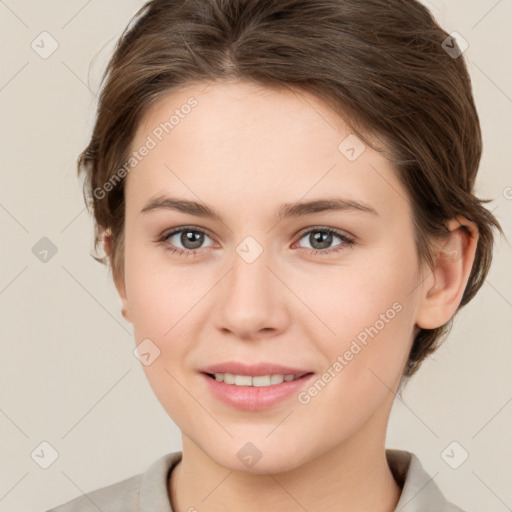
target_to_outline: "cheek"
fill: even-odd
[[[206,284],[200,286],[201,278],[196,279],[191,283],[190,270],[186,271],[184,267],[167,265],[161,258],[158,264],[150,260],[149,251],[140,250],[127,241],[125,257],[125,276],[129,310],[136,344],[145,343],[151,355],[151,363],[141,365],[148,381],[155,395],[166,411],[172,412],[173,420],[181,426],[189,423],[197,412],[190,395],[183,386],[185,380],[183,376],[187,353],[197,336],[190,330],[201,323],[197,316],[200,308],[196,306],[206,291]]]
[[[328,281],[317,275],[317,279],[311,278],[302,288],[310,308],[317,313],[325,326],[321,337],[317,336],[321,351],[328,356],[329,364],[333,364],[341,355],[343,359],[343,372],[347,381],[358,380],[366,387],[377,379],[370,369],[390,385],[400,375],[410,350],[414,325],[415,297],[413,293],[417,280],[414,248],[406,247],[399,250],[391,249],[372,259],[379,264],[355,266],[335,272]]]
[[[365,277],[352,274],[336,284],[332,282],[328,293],[322,293],[318,288],[316,294],[309,293],[311,309],[320,312],[323,321],[335,332],[314,336],[318,349],[324,356],[326,365],[317,382],[300,396],[300,403],[305,405],[305,410],[322,424],[336,424],[336,435],[345,438],[361,428],[385,401],[392,400],[393,394],[391,390],[396,388],[406,363],[412,341],[413,315],[414,309],[408,296],[408,279],[375,279],[366,272]]]
[[[130,315],[138,342],[141,337],[150,337],[163,338],[173,335],[174,326],[181,322],[189,323],[189,316],[195,305],[205,293],[206,284],[198,265],[193,269],[177,265],[172,265],[166,261],[166,254],[163,248],[148,247],[146,251],[127,241],[125,259],[125,277]]]
[[[155,261],[155,253],[161,250],[144,251],[130,245],[129,240],[126,246],[125,275],[128,303],[136,344],[148,339],[152,341],[148,344],[158,355],[150,365],[143,366],[146,376],[158,398],[167,410],[181,410],[183,404],[190,401],[190,397],[179,384],[183,379],[183,375],[188,367],[187,357],[199,338],[198,332],[205,324],[204,311],[208,301],[207,292],[213,288],[218,277],[205,266],[197,265],[192,266],[171,264],[165,258],[165,253],[163,248]]]

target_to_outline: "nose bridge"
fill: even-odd
[[[272,267],[272,261],[270,250],[265,249],[255,238],[248,236],[236,247],[232,260],[232,269],[228,276],[222,290],[222,297],[219,304],[220,315],[218,320],[221,328],[226,328],[241,337],[249,337],[262,329],[275,328],[282,328],[281,324],[285,316],[279,290],[276,286],[276,278],[268,267]]]
[[[269,281],[273,276],[268,267],[271,263],[270,251],[266,249],[253,236],[247,236],[235,249],[235,254],[232,261],[233,267],[230,278],[229,293],[238,302],[252,302],[261,301],[262,303],[270,301],[268,293],[272,287]]]

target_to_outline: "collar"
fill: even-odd
[[[426,472],[417,456],[413,453],[404,450],[386,449],[386,458],[391,471],[396,481],[403,488],[398,502],[393,512],[426,512],[430,511],[441,512],[465,512],[447,500],[444,496],[432,477]]]
[[[446,499],[432,477],[426,472],[415,454],[404,450],[386,449],[386,458],[391,471],[396,481],[402,488],[401,496],[393,512],[464,512]],[[166,454],[155,461],[143,475],[140,486],[140,512],[173,512],[168,494],[168,478],[172,469],[182,460],[182,451]]]

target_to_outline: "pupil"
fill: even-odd
[[[182,233],[181,241],[184,246],[189,249],[196,249],[201,247],[203,240],[203,234],[198,232],[192,231]],[[191,243],[193,245],[188,247],[187,243]]]
[[[317,231],[313,236],[314,243],[311,243],[312,247],[317,249],[328,248],[330,244],[332,241],[332,233]],[[316,242],[320,242],[320,247],[315,247]]]

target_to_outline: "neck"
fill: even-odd
[[[242,510],[246,512],[258,512],[262,510],[285,512],[301,510],[342,510],[346,512],[393,512],[401,494],[401,488],[396,482],[386,460],[384,443],[386,434],[371,437],[363,429],[341,444],[311,459],[306,463],[285,472],[258,474],[236,471],[219,465],[189,438],[183,435],[183,456],[179,464],[173,469],[169,483],[169,493],[174,512],[185,512],[196,509],[202,512],[232,512]]]

